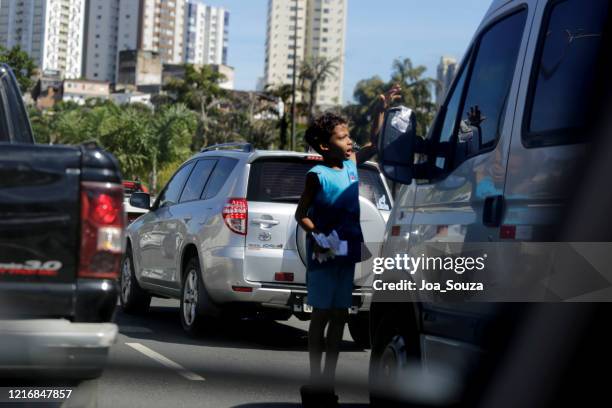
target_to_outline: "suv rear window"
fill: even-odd
[[[251,164],[247,197],[248,201],[297,203],[303,191],[307,172],[320,162],[311,160],[283,158],[285,159],[269,159],[259,160]],[[390,201],[381,179],[379,172],[374,168],[367,166],[360,166],[358,170],[360,182],[360,195],[369,200],[381,210],[391,210]]]

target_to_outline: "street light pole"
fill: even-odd
[[[295,121],[296,115],[296,82],[297,60],[297,46],[298,24],[298,0],[294,0],[295,2],[295,11],[294,18],[295,16],[294,29],[293,58],[293,64],[292,87],[292,105],[291,120],[292,124],[291,133],[291,150],[296,151],[296,125]]]

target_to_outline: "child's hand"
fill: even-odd
[[[401,86],[398,84],[394,84],[390,90],[383,94],[380,94],[378,98],[378,111],[384,111],[388,109],[394,101],[401,98]]]

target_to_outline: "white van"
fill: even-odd
[[[390,257],[425,243],[447,241],[461,242],[546,241],[554,230],[553,225],[572,190],[571,179],[587,145],[583,131],[589,120],[589,104],[597,100],[603,82],[609,80],[604,61],[603,44],[608,44],[610,1],[604,0],[495,0],[489,9],[469,46],[453,84],[424,140],[409,132],[398,135],[390,124],[400,109],[390,110],[379,147],[382,170],[387,177],[402,184],[389,220],[380,257]],[[483,352],[482,343],[496,328],[496,313],[501,305],[494,303],[435,303],[419,302],[391,303],[377,302],[375,293],[371,310],[371,334],[372,344],[371,377],[383,384],[392,382],[413,357],[426,366],[441,362],[454,367],[466,365]],[[415,164],[415,152],[424,153],[423,160]],[[374,394],[371,402],[379,402]]]

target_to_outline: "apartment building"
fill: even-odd
[[[82,59],[84,39],[85,7],[85,0],[1,0],[0,9],[0,45],[7,48],[11,48],[18,45],[31,56],[41,71],[52,70],[58,70],[65,78],[79,78],[82,74]]]
[[[440,63],[437,68],[436,100],[437,106],[441,105],[448,91],[457,72],[458,65],[456,59],[449,57],[441,57]]]
[[[343,96],[345,38],[348,0],[269,0],[268,5],[265,64],[264,73],[264,81],[265,85],[291,84],[293,80],[294,59],[299,74],[299,68],[306,59],[325,59],[333,62],[336,68],[335,73],[318,87],[316,104],[323,107],[341,104]]]
[[[229,20],[229,12],[222,8],[214,7],[209,6],[197,0],[189,0],[186,5],[185,13],[184,54],[184,62],[194,64],[218,64],[227,65],[228,34]]]
[[[229,12],[222,8],[210,7],[200,1],[188,0],[88,0],[87,13],[85,58],[83,63],[85,78],[118,82],[119,54],[127,50],[140,50],[157,53],[163,64],[180,64],[184,63],[203,64],[227,64],[227,47],[229,20]]]

